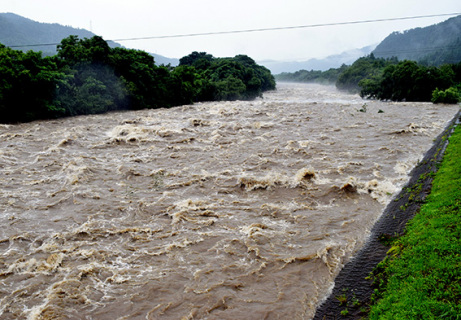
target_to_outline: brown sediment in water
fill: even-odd
[[[358,96],[342,94],[331,87],[289,84],[280,84],[279,89],[256,101],[213,102],[168,109],[147,110],[80,117],[15,125],[0,126],[0,258],[0,319],[84,318],[105,319],[213,319],[278,318],[311,319],[318,303],[327,295],[337,273],[366,240],[372,227],[392,197],[408,179],[408,174],[456,112],[458,108],[429,104],[368,102],[367,113],[357,111],[364,102]]]
[[[434,140],[434,144],[424,157],[411,172],[409,181],[405,186],[388,205],[383,214],[372,229],[370,237],[361,250],[345,265],[336,278],[334,287],[331,293],[316,311],[314,319],[318,320],[337,319],[362,319],[366,316],[374,289],[373,280],[369,277],[374,268],[385,258],[390,247],[386,240],[400,236],[404,233],[406,223],[418,212],[426,196],[430,193],[433,177],[431,173],[437,172],[437,165],[442,159],[449,137],[460,118],[459,111],[444,131]]]

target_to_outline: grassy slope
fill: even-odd
[[[381,288],[375,293],[376,301],[369,315],[370,319],[461,319],[461,163],[461,126],[458,126],[452,135],[441,166],[434,179],[431,193],[421,210],[408,224],[406,234],[397,240],[389,251],[388,256],[377,269],[383,272],[375,277]]]

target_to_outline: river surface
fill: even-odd
[[[459,107],[424,103],[388,103],[362,100],[358,96],[341,93],[329,86],[279,83],[276,91],[265,93],[263,99],[247,102],[212,102],[174,108],[94,115],[0,127],[0,319],[311,319],[320,300],[326,297],[340,268],[365,242],[372,226],[394,195],[408,179],[408,174],[457,112]]]

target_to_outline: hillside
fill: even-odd
[[[40,23],[13,13],[0,13],[0,43],[9,46],[14,46],[13,49],[26,51],[31,50],[38,51],[42,51],[44,55],[54,55],[56,52],[56,45],[37,46],[29,47],[17,47],[18,45],[45,44],[51,44],[60,43],[62,39],[72,35],[77,35],[80,39],[93,37],[95,34],[85,29],[80,29],[53,23]],[[178,60],[164,57],[156,54],[152,54],[157,64],[167,64],[178,65]],[[121,45],[112,41],[108,41],[109,47],[121,47]]]
[[[277,74],[285,72],[294,72],[300,70],[318,70],[325,71],[331,68],[338,68],[344,64],[349,65],[351,64],[360,57],[370,54],[374,47],[375,46],[368,46],[363,48],[346,51],[339,54],[332,55],[319,59],[315,58],[304,61],[259,61],[260,64],[268,68],[272,73]]]
[[[374,56],[385,58],[396,57],[400,60],[411,60],[424,62],[430,65],[438,65],[446,63],[458,63],[461,59],[461,43],[460,39],[461,33],[461,16],[457,16],[440,23],[426,27],[412,29],[402,32],[393,32],[380,43],[373,52]]]

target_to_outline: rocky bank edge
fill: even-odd
[[[437,170],[437,164],[442,160],[448,141],[448,137],[452,134],[454,127],[459,123],[461,112],[460,110],[441,134],[436,138],[432,147],[425,155],[422,161],[411,171],[409,182],[404,186],[399,194],[390,202],[377,222],[372,229],[370,237],[364,246],[344,267],[335,279],[335,285],[331,294],[316,310],[314,320],[351,319],[361,319],[367,316],[367,312],[373,291],[372,280],[367,278],[372,270],[384,259],[390,247],[387,240],[403,234],[407,223],[419,210],[424,200],[431,190],[433,175]],[[347,314],[340,314],[342,310],[347,309]]]

